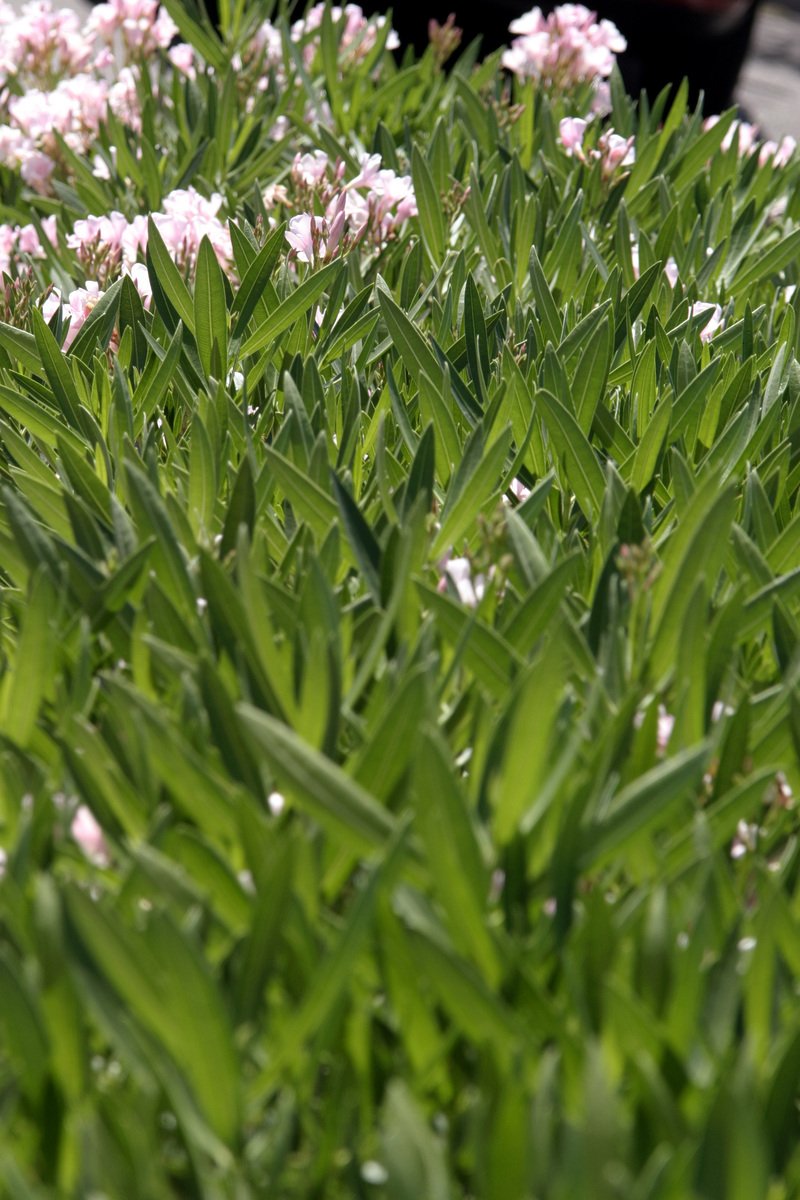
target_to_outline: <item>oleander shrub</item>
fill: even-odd
[[[800,1191],[797,1108],[800,1067],[800,864],[794,795],[800,785],[800,292],[800,166],[790,143],[765,143],[731,111],[707,123],[677,96],[633,104],[612,68],[620,34],[569,5],[545,26],[534,13],[509,34],[510,50],[481,61],[446,25],[420,60],[397,45],[389,22],[319,5],[298,22],[256,5],[221,3],[220,34],[190,1],[115,0],[79,22],[39,6],[0,10],[0,614],[0,1192],[17,1200],[202,1198],[788,1200]]]

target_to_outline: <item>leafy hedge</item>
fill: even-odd
[[[109,111],[77,151],[57,129],[0,169],[8,264],[0,342],[0,582],[2,589],[0,713],[0,1182],[9,1197],[194,1197],[575,1198],[778,1200],[800,1191],[796,1104],[800,1066],[798,838],[793,796],[800,784],[800,408],[797,157],[749,145],[732,112],[707,125],[678,98],[634,106],[611,76],[610,113],[590,116],[596,80],[562,91],[464,53],[446,73],[444,34],[418,62],[385,49],[391,31],[327,9],[298,30],[223,4],[221,41],[196,11],[167,3],[186,46],[129,47],[127,119]]]

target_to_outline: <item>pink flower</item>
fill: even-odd
[[[122,239],[128,227],[127,218],[121,212],[113,211],[107,216],[91,216],[75,221],[72,233],[67,236],[67,245],[78,252],[78,257],[83,257],[90,251],[95,251],[99,247],[105,247],[109,253],[121,253]]]
[[[584,119],[572,117],[562,119],[559,124],[559,138],[566,152],[570,156],[574,155],[580,159],[584,159],[582,144],[588,122]]]
[[[508,29],[517,36],[502,57],[502,65],[522,78],[533,77],[544,85],[568,89],[588,82],[596,84],[611,74],[616,54],[625,50],[627,44],[615,25],[607,20],[598,22],[596,14],[580,4],[565,4],[558,7],[545,18],[538,6],[512,22]]]
[[[169,49],[167,56],[169,60],[176,69],[191,80],[196,80],[196,68],[193,47],[186,43],[179,43]]]
[[[363,188],[372,188],[378,186],[382,167],[381,154],[363,154],[360,158],[360,170],[354,179],[350,180],[346,186],[350,189]]]
[[[416,198],[411,177],[407,175],[399,175],[391,169],[382,168],[380,155],[362,156],[358,174],[344,185],[347,196],[347,214],[348,224],[356,236],[372,237],[378,242],[384,242],[400,224],[417,214]]]
[[[754,148],[757,141],[758,127],[748,122],[734,120],[725,134],[721,142],[721,150],[728,151],[736,138],[739,158],[749,154]],[[718,115],[712,115],[703,122],[703,130],[712,129],[721,119]]]
[[[335,4],[329,11],[333,24],[338,27],[344,17],[344,27],[339,45],[340,54],[345,62],[355,62],[366,56],[376,43],[378,31],[384,27],[388,18],[384,16],[373,17],[368,20],[359,6],[355,4],[347,4],[343,9]],[[320,3],[310,9],[304,19],[295,22],[291,28],[291,36],[294,41],[304,40],[321,26],[324,5]],[[311,63],[315,56],[318,44],[318,38],[311,38],[305,43],[304,56],[307,63]],[[385,47],[391,50],[399,48],[399,39],[394,31],[389,31]]]
[[[691,305],[689,312],[690,317],[702,314],[708,313],[707,319],[700,329],[700,338],[702,342],[708,343],[723,324],[722,310],[719,304],[697,301]]]
[[[331,258],[339,246],[344,229],[346,217],[346,194],[342,191],[330,204],[326,213],[326,219],[329,224],[329,230],[326,241],[326,257]]]
[[[167,49],[178,33],[177,27],[165,9],[160,8],[157,0],[110,0],[109,3],[96,5],[86,25],[87,33],[111,44],[118,36],[123,52],[130,58],[145,58],[159,49]]]
[[[104,867],[109,865],[111,860],[110,853],[102,830],[90,809],[85,805],[80,805],[73,818],[70,829],[72,836],[86,857],[96,865]]]
[[[592,156],[601,162],[601,173],[604,179],[608,179],[618,167],[632,164],[635,160],[634,137],[623,137],[612,130],[609,130],[598,139],[597,148],[591,152]]]
[[[45,321],[49,323],[52,318],[58,309],[62,307],[62,301],[60,289],[54,287],[50,290],[41,304],[41,312]]]
[[[658,710],[656,743],[657,753],[662,755],[665,753],[674,728],[675,720],[674,715],[670,714],[663,705],[660,704]]]
[[[68,349],[98,301],[104,294],[95,281],[87,281],[85,288],[78,288],[70,292],[67,303],[64,307],[64,315],[70,318],[70,325],[64,341],[64,350]]]
[[[301,184],[314,189],[325,179],[329,164],[328,156],[324,151],[316,150],[312,153],[302,154],[296,153],[292,167],[292,177],[296,184]]]
[[[769,161],[773,167],[781,167],[786,166],[796,149],[797,144],[794,138],[788,135],[782,138],[779,144],[773,141],[767,141],[762,144],[759,150],[759,165],[763,166]]]
[[[485,595],[486,583],[485,577],[481,574],[473,578],[471,562],[467,557],[447,558],[443,565],[444,573],[441,577],[438,590],[442,592],[447,590],[447,579],[453,584],[462,603],[468,607],[475,608]]]
[[[524,485],[520,479],[514,477],[508,487],[508,490],[519,504],[524,503],[529,497],[531,493],[529,488]],[[504,494],[502,498],[503,503],[507,505],[509,504],[508,496]]]
[[[302,213],[291,218],[285,236],[291,248],[296,254],[300,261],[308,263],[313,262],[315,257],[315,237],[317,230],[316,222],[320,220],[309,213]]]
[[[24,182],[39,194],[46,194],[50,188],[50,182],[54,167],[53,161],[44,153],[33,151],[23,159],[20,169],[20,173]]]
[[[146,309],[150,308],[152,300],[152,286],[146,264],[139,262],[135,262],[131,264],[123,264],[122,274],[130,277]]]

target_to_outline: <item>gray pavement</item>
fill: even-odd
[[[791,0],[791,3],[763,5],[757,16],[752,45],[741,75],[737,98],[751,119],[758,123],[764,134],[777,139],[788,133],[800,141],[800,0]]]

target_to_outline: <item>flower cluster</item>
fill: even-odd
[[[74,251],[86,274],[87,283],[64,296],[58,288],[51,288],[42,302],[42,313],[48,321],[60,307],[63,318],[70,321],[63,345],[68,348],[110,282],[121,274],[130,276],[146,308],[151,304],[152,292],[148,271],[142,260],[147,250],[148,231],[147,218],[139,214],[129,221],[122,213],[114,211],[106,215],[92,215],[76,221],[65,242]],[[217,215],[223,202],[222,196],[216,193],[207,199],[192,187],[172,192],[163,200],[163,211],[150,214],[170,254],[184,273],[193,271],[202,238],[207,236],[222,267],[231,274],[233,261],[230,233]],[[5,246],[14,247],[31,255],[42,257],[38,238],[34,244],[30,227],[16,228],[3,235],[11,227],[0,227],[0,257]],[[48,218],[46,234],[55,241],[54,218]]]
[[[286,85],[283,42],[280,31],[269,19],[258,27],[242,55],[234,58],[233,65],[244,72],[243,78],[255,92],[267,91],[272,77],[281,85]],[[339,32],[338,58],[341,68],[347,69],[365,58],[376,46],[380,32],[386,26],[387,18],[379,15],[367,17],[357,4],[348,4],[343,7],[333,6],[330,10],[332,23]],[[325,4],[319,3],[312,7],[305,17],[293,23],[289,32],[290,39],[302,47],[302,56],[306,67],[311,66],[319,50]],[[385,44],[387,49],[396,50],[400,44],[396,33],[389,28]]]
[[[189,271],[193,268],[202,238],[208,236],[222,268],[228,269],[233,261],[230,234],[217,215],[224,199],[216,192],[208,200],[192,187],[174,191],[163,199],[162,211],[152,213],[152,218],[170,253],[182,271]],[[75,251],[84,268],[93,270],[100,261],[108,274],[113,274],[118,266],[128,274],[147,250],[147,217],[139,214],[130,221],[121,213],[116,211],[99,217],[92,215],[75,222],[72,233],[67,236],[67,245]]]
[[[128,60],[145,59],[160,49],[167,49],[178,34],[178,29],[167,12],[159,7],[158,0],[110,0],[110,2],[98,4],[93,10],[86,24],[85,33],[106,46],[120,45]]]
[[[596,147],[586,152],[583,146],[584,137],[590,121],[580,118],[570,117],[561,120],[559,126],[559,139],[568,156],[573,156],[585,163],[592,159],[600,162],[602,178],[608,180],[616,172],[619,167],[631,165],[635,160],[635,138],[631,136],[626,138],[610,129],[599,135]]]
[[[596,84],[610,75],[617,55],[626,49],[626,41],[614,24],[607,20],[598,20],[596,14],[581,4],[563,4],[545,17],[538,6],[511,23],[510,32],[517,35],[502,57],[502,65],[521,78],[534,78],[545,86],[568,90],[586,83]]]
[[[0,274],[7,274],[17,276],[25,270],[25,258],[40,259],[46,257],[37,228],[33,224],[17,225],[1,224],[0,229]],[[54,244],[56,240],[56,217],[52,216],[42,221],[41,225],[46,237]]]
[[[339,45],[340,56],[346,64],[356,62],[367,56],[377,43],[379,31],[388,23],[386,16],[379,16],[368,19],[357,4],[348,4],[343,7],[334,6],[330,9],[331,19],[335,27],[343,25]],[[304,18],[294,23],[290,29],[293,41],[304,43],[303,56],[308,66],[314,61],[319,45],[319,37],[317,32],[321,27],[325,6],[322,2],[311,8]],[[400,44],[396,33],[390,29],[386,39],[386,49],[396,50]]]
[[[69,149],[78,154],[85,153],[97,135],[101,124],[110,110],[126,123],[135,127],[139,121],[135,78],[131,69],[123,67],[113,85],[88,73],[62,79],[51,91],[31,87],[22,95],[10,95],[5,106],[6,124],[0,124],[0,162],[19,170],[24,181],[37,192],[44,194],[50,190],[50,180],[61,158],[58,142],[60,136]]]
[[[774,167],[782,167],[786,166],[797,148],[797,141],[790,135],[784,136],[779,143],[773,140],[759,141],[759,126],[745,121],[733,120],[720,145],[723,150],[729,150],[736,139],[739,158],[748,157],[757,152],[759,167],[768,164]],[[716,114],[706,119],[703,126],[704,130],[712,128],[721,119]]]
[[[311,154],[296,155],[291,175],[296,197],[307,209],[291,218],[286,236],[293,251],[301,262],[314,262],[331,258],[340,248],[344,249],[358,241],[370,242],[377,246],[385,244],[405,221],[418,213],[412,179],[383,166],[380,154],[362,155],[357,175],[348,181],[344,180],[344,163],[332,164],[325,153],[319,150]]]
[[[93,56],[92,44],[81,29],[77,14],[71,9],[53,10],[45,0],[30,0],[18,14],[10,5],[0,2],[0,86],[14,81],[19,89],[34,87],[52,87],[62,78],[83,73]]]
[[[53,10],[45,0],[30,0],[19,13],[0,0],[0,163],[19,171],[24,182],[42,195],[51,191],[51,178],[61,164],[59,137],[76,155],[87,153],[109,111],[134,130],[139,128],[138,78],[156,51],[168,49],[178,29],[156,0],[116,0],[97,6],[82,27],[72,9]],[[179,43],[168,52],[177,69],[187,70],[187,47]]]

